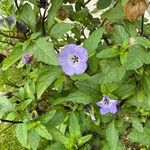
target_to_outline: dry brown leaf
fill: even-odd
[[[147,9],[148,8],[148,4],[147,4],[146,0],[127,0],[129,1],[125,4],[124,9],[125,14],[130,21],[135,21],[138,17],[143,15]]]

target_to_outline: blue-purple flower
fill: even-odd
[[[110,112],[110,113],[115,114],[117,112],[117,108],[118,102],[119,101],[111,99],[107,96],[104,96],[102,100],[96,103],[100,108],[100,112],[102,115],[106,114]]]
[[[86,63],[88,59],[88,57],[87,50],[85,48],[78,46],[74,44],[70,44],[66,46],[65,46],[63,50],[59,53],[58,58],[60,66],[61,64],[62,69],[66,74],[71,76],[71,75],[84,73],[87,68],[87,63]]]
[[[29,64],[32,60],[33,57],[32,54],[27,54],[22,57],[22,61],[27,64]]]

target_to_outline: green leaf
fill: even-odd
[[[85,136],[84,136],[79,139],[78,141],[78,145],[81,146],[87,142],[92,138],[92,134],[90,134]]]
[[[51,5],[52,3],[51,7],[48,12],[47,21],[47,28],[49,31],[55,22],[55,18],[57,15],[57,13],[62,4],[63,0],[51,0]]]
[[[4,114],[5,113],[9,111],[13,111],[14,110],[14,106],[8,98],[4,96],[0,96],[0,119]]]
[[[114,39],[116,43],[122,45],[123,43],[128,41],[129,40],[129,36],[124,27],[120,25],[116,25],[118,26],[115,26],[114,35]]]
[[[59,143],[56,143],[52,144],[45,149],[46,150],[66,150],[66,149],[63,144]]]
[[[87,17],[89,12],[87,8],[83,8],[85,9],[82,9],[76,12],[71,12],[70,15],[71,19],[76,21],[83,22],[84,22]]]
[[[73,111],[70,115],[69,126],[69,130],[71,137],[73,137],[77,139],[80,137],[81,137],[81,132],[78,119],[74,112]]]
[[[143,78],[143,80],[142,87],[145,93],[145,95],[150,96],[150,74],[145,75],[147,74],[145,74]]]
[[[39,99],[43,93],[51,84],[54,80],[60,76],[61,72],[60,68],[56,67],[50,67],[49,69],[45,70],[40,74],[39,75],[37,79],[36,86],[36,90],[38,100]]]
[[[52,27],[51,32],[50,30],[50,35],[55,38],[57,39],[61,37],[66,33],[71,30],[72,26],[70,23],[66,23],[62,22],[63,23],[58,23]]]
[[[28,143],[33,150],[36,150],[38,148],[41,138],[40,137],[35,130],[36,129],[31,129],[30,131],[29,129],[28,136]]]
[[[132,125],[134,129],[140,132],[143,132],[143,126],[140,121],[136,118],[131,118]]]
[[[125,70],[123,67],[113,67],[115,68],[110,68],[99,75],[99,83],[104,84],[115,82],[117,82],[121,80],[124,76],[126,71]]]
[[[70,94],[66,97],[67,102],[68,101],[70,101],[76,103],[88,104],[89,103],[92,101],[92,98],[88,95],[82,92],[78,91],[75,92]]]
[[[140,68],[145,62],[147,58],[146,52],[145,51],[142,47],[137,45],[134,45],[129,48],[129,52],[127,54],[126,59],[124,65],[124,67],[128,70],[134,70]]]
[[[135,91],[135,87],[133,83],[133,85],[131,84],[124,84],[122,87],[122,83],[117,89],[116,91],[115,89],[115,94],[116,92],[117,96],[121,98],[121,100],[126,99],[132,95],[133,95]]]
[[[36,16],[33,9],[32,10],[32,6],[28,3],[25,3],[22,8],[20,14],[21,21],[22,20],[30,27],[31,27],[32,30],[35,31],[36,23]]]
[[[19,45],[15,47],[14,48],[13,50],[8,57],[3,63],[2,70],[6,70],[10,67],[17,61],[22,57],[22,55],[26,53],[27,51],[28,50],[23,51],[22,45]]]
[[[53,111],[49,111],[44,114],[41,116],[39,117],[41,118],[39,118],[42,124],[46,124],[50,119],[51,121],[51,119],[54,115],[56,112],[56,110],[51,110]]]
[[[116,150],[118,142],[119,136],[118,132],[115,127],[114,122],[113,122],[107,127],[106,132],[106,138],[108,142],[110,147],[112,150]]]
[[[51,134],[53,138],[53,140],[63,144],[67,147],[69,143],[68,139],[62,134],[64,133],[61,133],[58,129],[51,125],[47,125],[47,128],[48,130]]]
[[[119,19],[119,22],[121,18],[122,20],[124,16],[124,10],[122,5],[120,4],[115,7],[110,9],[104,13],[103,13],[101,17],[102,17],[103,20],[107,19],[108,20],[112,22],[117,22]]]
[[[97,80],[96,82],[92,79],[91,81],[89,77],[89,80],[87,80],[79,81],[75,82],[75,85],[78,87],[79,91],[84,93],[88,95],[94,99],[97,99],[99,96],[99,89],[98,88],[99,86]]]
[[[36,59],[39,61],[41,61],[47,64],[52,65],[58,65],[58,62],[57,55],[53,47],[53,44],[47,40],[49,39],[47,38],[38,38],[40,39],[36,40],[35,44],[32,50],[31,51]]]
[[[149,39],[147,39],[143,37],[135,37],[136,44],[138,44],[146,48],[150,48],[150,43]]]
[[[52,140],[52,136],[51,135],[48,131],[44,125],[40,124],[35,128],[35,129],[39,136],[40,135],[42,137],[43,137],[49,140]]]
[[[97,48],[100,41],[104,32],[104,28],[100,28],[98,29],[93,32],[92,33],[88,38],[88,40],[87,38],[84,42],[84,46],[88,51],[90,57],[92,54],[96,49]]]
[[[97,3],[97,9],[104,9],[108,7],[108,5],[109,7],[112,2],[112,0],[104,0],[106,1],[102,0],[99,0]]]
[[[35,93],[35,83],[34,85],[34,89],[31,89],[31,84],[30,86],[27,82],[27,84],[25,84],[25,91],[26,97],[30,98],[28,99],[33,99],[34,101],[35,97],[34,95]]]
[[[100,58],[109,58],[114,57],[119,55],[119,50],[114,48],[109,48],[102,50],[98,55],[97,53],[97,57]]]
[[[47,123],[52,125],[55,126],[60,126],[64,121],[66,117],[66,113],[65,113],[64,109],[60,108],[61,109],[58,109],[54,115],[50,120],[50,121]]]
[[[142,133],[137,131],[132,131],[132,132],[128,134],[128,139],[132,142],[134,142],[148,146],[146,145],[149,145],[150,147],[150,141],[149,143],[150,139],[150,136],[144,132],[145,133],[140,134]]]
[[[21,105],[20,103],[18,107],[20,110],[25,110],[29,104],[33,101],[33,99],[30,99],[26,100],[22,102],[21,101]]]
[[[17,124],[16,127],[16,136],[18,140],[22,145],[23,146],[25,147],[27,144],[27,125],[24,123],[20,124]]]

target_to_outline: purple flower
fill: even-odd
[[[22,57],[22,61],[27,64],[29,64],[32,60],[33,57],[32,54],[27,54]]]
[[[78,45],[72,44],[68,44],[70,45],[65,46],[63,50],[63,51],[60,52],[58,56],[58,59],[63,71],[68,75],[70,75],[71,77],[71,75],[84,73],[87,68],[87,63],[86,63],[88,59],[88,57],[87,50],[85,48],[77,46]]]
[[[109,96],[104,96],[102,100],[96,103],[100,108],[100,112],[102,115],[106,114],[110,112],[110,113],[115,114],[117,112],[117,108],[118,102],[117,100],[113,100],[108,97]]]

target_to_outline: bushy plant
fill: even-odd
[[[36,150],[36,149],[55,150],[77,149],[82,150],[107,150],[144,149],[149,149],[150,145],[150,43],[149,38],[150,30],[150,25],[144,14],[149,4],[144,0],[100,0],[96,3],[94,12],[89,11],[90,0],[24,0],[16,1],[1,0],[0,5],[0,60],[1,64],[0,73],[0,117],[1,123],[8,123],[14,127],[13,133],[24,148]],[[96,12],[99,17],[94,17]],[[16,148],[11,147],[12,150]]]

